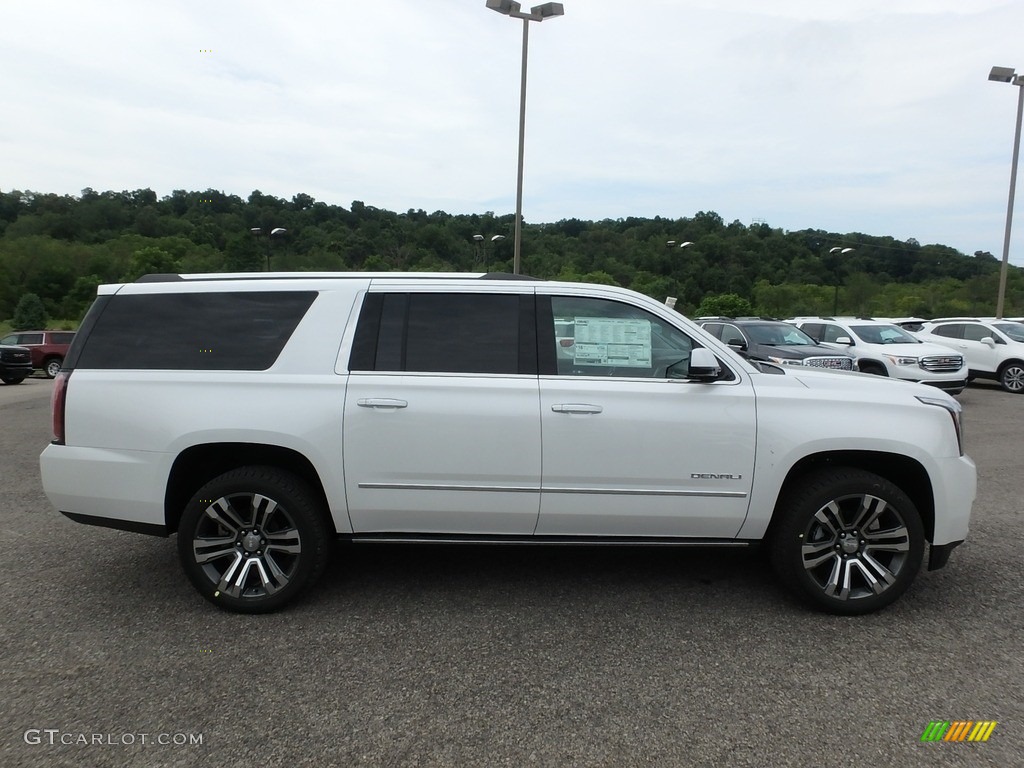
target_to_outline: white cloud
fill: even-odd
[[[786,229],[813,227],[942,242],[965,251],[1001,252],[1016,91],[985,80],[991,65],[1024,67],[1019,44],[1024,5],[1016,0],[772,0],[645,0],[630,5],[610,0],[567,0],[565,17],[531,25],[524,215],[532,222],[572,217],[687,216],[704,209],[747,223],[756,218]],[[154,4],[103,0],[91,4],[40,0],[0,5],[0,60],[8,119],[0,122],[0,186],[75,194],[83,188],[221,189],[244,197],[254,188],[286,198],[301,191],[343,206],[357,198],[384,208],[508,213],[514,206],[522,24],[486,10],[483,0],[378,0],[372,3],[185,1]],[[1013,244],[1013,260],[1024,265],[1024,233]]]

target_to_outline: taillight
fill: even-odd
[[[51,400],[52,427],[54,438],[52,442],[59,445],[65,444],[65,407],[68,383],[71,373],[70,371],[62,371],[55,377]]]

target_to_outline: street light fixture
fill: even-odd
[[[483,234],[475,234],[471,237],[475,241],[476,249],[476,261],[480,261],[480,250],[485,238]],[[493,248],[493,244],[507,238],[503,235],[498,234],[491,237],[490,239],[491,247]],[[487,272],[488,256],[487,246],[485,246],[483,251],[484,255],[483,261],[484,271]]]
[[[520,3],[513,0],[486,0],[486,7],[507,16],[523,20],[523,30],[520,100],[516,205],[516,216],[515,220],[513,274],[519,274],[521,265],[521,241],[525,130],[528,36],[530,21],[540,22],[548,18],[564,15],[564,9],[561,3],[549,2],[533,7],[529,13],[522,12]]]
[[[1002,319],[1003,315],[1008,267],[1010,239],[1021,134],[1022,116],[1024,112],[1024,76],[1016,74],[1014,68],[1000,67],[992,67],[988,79],[992,81],[1008,83],[1018,86],[1018,102],[1014,143],[1004,238],[996,312],[997,319]]]
[[[278,237],[287,234],[288,230],[281,227],[275,227],[266,234],[266,271],[270,272],[271,246],[271,238]],[[263,229],[258,227],[254,227],[250,229],[252,234],[258,238],[264,235]]]
[[[835,261],[835,267],[834,271],[835,275],[834,294],[833,310],[832,315],[834,318],[837,314],[839,289],[841,280],[839,269],[838,256]],[[837,254],[840,256],[855,250],[851,247],[836,246],[829,249],[829,254]]]

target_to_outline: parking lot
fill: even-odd
[[[49,438],[49,380],[34,378],[0,389],[0,574],[2,674],[0,678],[0,766],[525,766],[1024,766],[1024,663],[1021,652],[1024,627],[1024,474],[1021,469],[1024,398],[981,383],[962,393],[968,451],[979,465],[979,490],[969,539],[940,571],[923,574],[898,604],[878,614],[848,619],[812,613],[790,602],[757,553],[664,549],[573,549],[341,547],[321,585],[292,610],[263,617],[221,613],[192,591],[178,565],[174,541],[79,525],[56,513],[41,492],[37,458]],[[925,728],[934,720],[998,721],[985,743],[920,742]]]

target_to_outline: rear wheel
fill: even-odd
[[[924,551],[924,534],[920,516],[911,500],[894,484],[872,473],[852,468],[833,468],[808,475],[780,501],[776,514],[780,516],[770,544],[773,564],[781,580],[803,600],[830,613],[850,615],[868,613],[890,604],[905,591],[919,571]]]
[[[55,378],[60,371],[63,363],[62,359],[58,357],[53,357],[48,359],[44,363],[44,372],[48,378]]]
[[[304,481],[292,474],[272,467],[249,466],[227,472],[203,486],[186,506],[179,525],[178,548],[184,570],[196,588],[206,599],[227,610],[243,613],[265,613],[284,607],[319,578],[327,564],[331,538],[316,496]]]
[[[1024,392],[1024,364],[1017,361],[1012,361],[1005,364],[999,371],[999,381],[1004,390],[1017,394]]]

